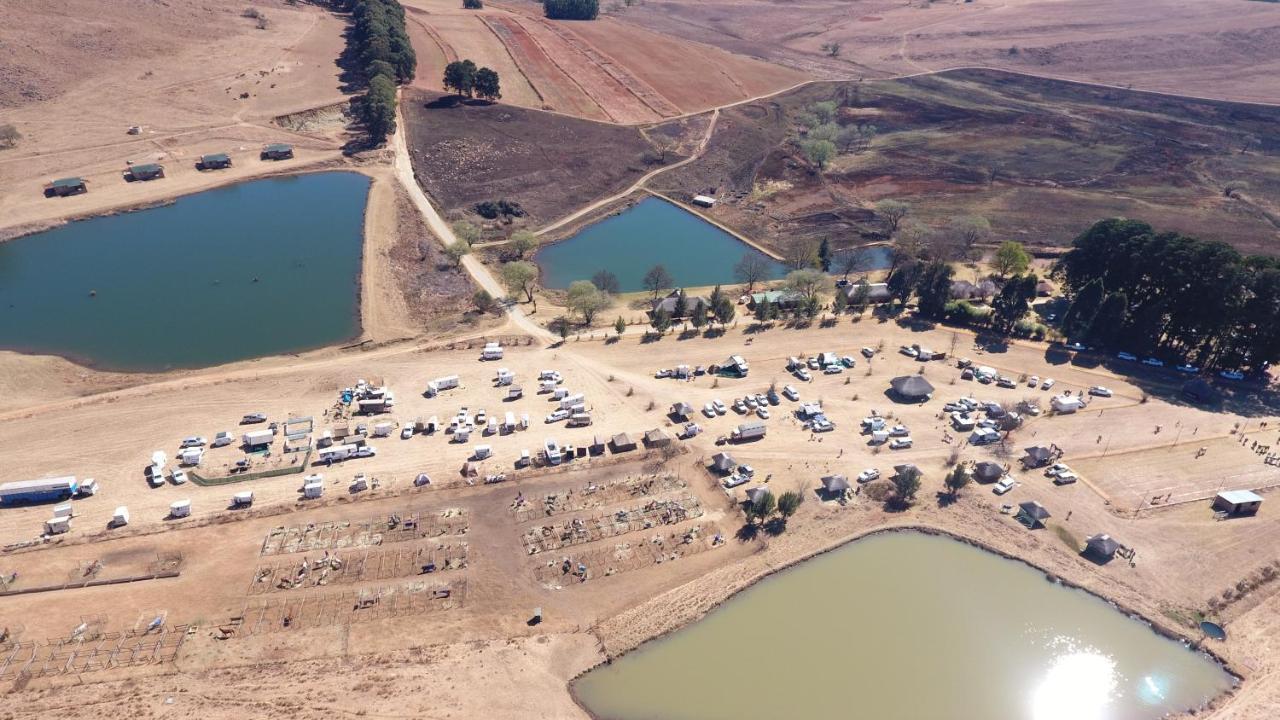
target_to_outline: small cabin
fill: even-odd
[[[44,187],[45,197],[63,197],[87,192],[86,180],[78,177],[63,178],[55,179]]]
[[[695,195],[692,199],[692,203],[697,206],[706,208],[710,208],[714,206],[716,202],[715,198],[705,195]]]
[[[132,166],[126,171],[126,180],[131,182],[136,181],[148,181],[165,177],[164,166],[156,163],[146,163]]]
[[[265,146],[262,150],[260,156],[262,160],[278,160],[289,159],[294,157],[293,147],[289,144],[277,143]]]
[[[1214,499],[1213,508],[1218,511],[1233,515],[1253,515],[1258,512],[1263,499],[1260,495],[1248,490],[1232,490],[1218,493]]]
[[[229,155],[225,153],[217,153],[202,155],[197,165],[197,169],[203,171],[208,170],[224,169],[232,167],[232,161]]]

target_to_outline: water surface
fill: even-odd
[[[1153,720],[1174,711],[1196,707],[1230,687],[1233,680],[1217,664],[1151,631],[1093,596],[1047,582],[1039,571],[947,538],[904,532],[873,536],[805,562],[740,593],[703,620],[591,672],[575,683],[576,696],[597,716],[610,720],[742,720],[788,718],[873,718],[877,720]]]
[[[744,255],[753,254],[767,259],[774,279],[785,275],[785,268],[759,251],[690,212],[658,198],[649,197],[624,211],[585,228],[566,240],[544,247],[534,257],[542,270],[542,284],[549,288],[564,288],[576,280],[590,279],[599,270],[608,270],[617,275],[621,292],[643,291],[643,276],[655,265],[662,263],[678,287],[693,287],[735,283],[734,267]]]
[[[44,232],[0,244],[0,348],[64,355],[102,368],[149,371],[208,365],[323,346],[349,339],[359,332],[358,289],[368,177],[354,173],[321,173],[248,182],[184,197],[162,207],[75,222]]]

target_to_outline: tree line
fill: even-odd
[[[1205,367],[1258,369],[1280,359],[1280,259],[1242,255],[1226,243],[1202,240],[1173,232],[1157,232],[1145,222],[1112,218],[1097,223],[1077,237],[1056,268],[1074,298],[1063,318],[1063,331],[1071,338],[1143,354],[1171,353]]]
[[[352,108],[364,126],[371,145],[381,144],[395,130],[396,100],[396,86],[413,80],[416,70],[416,57],[405,28],[404,9],[397,0],[339,0],[333,5],[351,12],[353,20],[348,35],[349,46],[367,85],[365,93],[352,101]]]
[[[552,19],[583,20],[593,20],[598,17],[599,9],[599,0],[543,0],[545,17]]]

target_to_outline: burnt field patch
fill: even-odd
[[[960,71],[893,81],[825,82],[725,111],[703,158],[653,180],[654,187],[677,197],[714,193],[720,201],[712,214],[723,222],[784,254],[792,244],[830,238],[838,247],[888,239],[887,223],[873,212],[876,203],[888,199],[910,203],[910,221],[940,230],[957,215],[983,215],[991,224],[990,242],[1012,239],[1043,248],[1062,247],[1097,219],[1118,215],[1160,221],[1164,227],[1195,236],[1226,241],[1246,252],[1273,252],[1280,235],[1280,211],[1275,192],[1280,174],[1280,108],[1183,98],[1013,75],[996,71]],[[821,170],[805,151],[815,107],[822,105],[829,117],[823,129],[834,138],[835,151]]]
[[[504,105],[473,102],[457,102],[455,98],[430,92],[408,91],[404,109],[414,170],[420,184],[451,217],[467,216],[474,222],[480,221],[473,208],[479,202],[505,200],[518,203],[526,215],[516,221],[534,227],[554,220],[590,202],[625,189],[647,172],[682,158],[667,132],[651,142],[640,129],[578,119],[559,114]],[[672,130],[679,137],[682,128]]]

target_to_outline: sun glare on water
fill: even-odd
[[[1032,720],[1106,720],[1108,708],[1115,694],[1117,683],[1115,662],[1109,657],[1094,651],[1072,651],[1056,657],[1040,684],[1035,688],[1032,698]]]

